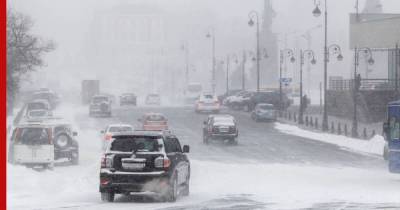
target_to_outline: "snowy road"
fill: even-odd
[[[234,113],[239,125],[239,146],[233,146],[216,143],[203,146],[201,138],[202,121],[208,116],[196,114],[188,107],[135,107],[127,108],[116,108],[113,118],[88,118],[86,108],[73,109],[74,115],[68,114],[76,123],[80,131],[79,136],[81,161],[79,166],[59,166],[52,171],[38,172],[22,167],[8,166],[8,209],[183,209],[315,209],[400,209],[400,176],[387,173],[385,162],[378,156],[355,153],[337,146],[282,133],[275,129],[273,123],[255,123],[243,112]],[[139,117],[146,111],[162,112],[168,117],[171,130],[178,136],[183,144],[189,144],[191,148],[190,158],[192,166],[191,196],[179,199],[176,203],[157,203],[133,196],[119,196],[114,203],[101,203],[98,191],[98,174],[101,150],[99,131],[111,123],[128,123],[136,125]]]

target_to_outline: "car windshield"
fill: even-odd
[[[17,136],[16,142],[21,144],[30,145],[38,145],[49,144],[50,133],[49,135],[48,130],[49,129],[43,128],[19,128]]]
[[[106,97],[93,97],[92,100],[92,102],[96,104],[96,103],[100,103],[104,101],[108,101],[108,98]]]
[[[141,151],[156,152],[160,151],[160,140],[159,142],[160,137],[154,136],[124,136],[120,137],[118,136],[112,141],[110,149],[112,151],[128,152],[137,151]]]
[[[133,131],[133,128],[129,126],[113,126],[109,128],[109,132],[126,132]]]
[[[145,117],[147,121],[164,121],[167,119],[162,115],[148,115]]]

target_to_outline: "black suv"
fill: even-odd
[[[120,96],[120,106],[128,105],[132,105],[136,106],[137,104],[137,98],[135,94],[129,93],[125,93]]]
[[[257,104],[264,103],[271,104],[275,106],[273,107],[280,107],[280,93],[276,91],[263,91],[259,92],[256,92],[247,100],[243,102],[243,109],[248,112],[253,111],[255,108]],[[288,108],[291,104],[290,100],[285,93],[283,93],[282,98],[282,107],[284,110]]]
[[[238,143],[237,136],[238,138],[238,129],[234,117],[230,115],[209,115],[206,121],[204,121],[203,132],[203,142],[204,144],[208,144],[210,140],[224,140],[228,139],[231,144],[237,145]]]
[[[112,113],[111,104],[112,104],[112,100],[109,96],[105,95],[96,95],[92,97],[89,107],[89,116],[102,116],[111,117]]]
[[[150,192],[157,193],[163,201],[175,202],[179,195],[189,196],[190,163],[185,153],[189,153],[189,146],[186,145],[182,148],[177,137],[166,131],[136,131],[122,134],[114,135],[111,143],[108,147],[101,161],[100,180],[100,190],[102,201],[113,202],[115,194],[129,194],[132,192]]]

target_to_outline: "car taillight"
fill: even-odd
[[[165,158],[161,156],[159,157],[157,157],[154,162],[155,167],[158,168],[169,168],[171,164],[170,158],[169,160],[166,156]]]
[[[104,155],[101,160],[101,168],[111,168],[112,166],[112,158],[110,156]]]
[[[105,135],[105,140],[109,141],[110,140],[112,139],[112,134],[108,133]]]
[[[49,144],[52,144],[52,129],[50,128],[48,128],[48,138]]]
[[[21,131],[20,133],[20,128],[16,128],[16,129],[15,133],[16,131],[15,136],[15,141],[18,141],[20,137]]]

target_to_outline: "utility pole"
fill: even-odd
[[[246,57],[246,53],[247,52],[243,51],[242,66],[242,90],[245,90],[245,83],[246,77],[245,73],[246,75],[245,70]]]

